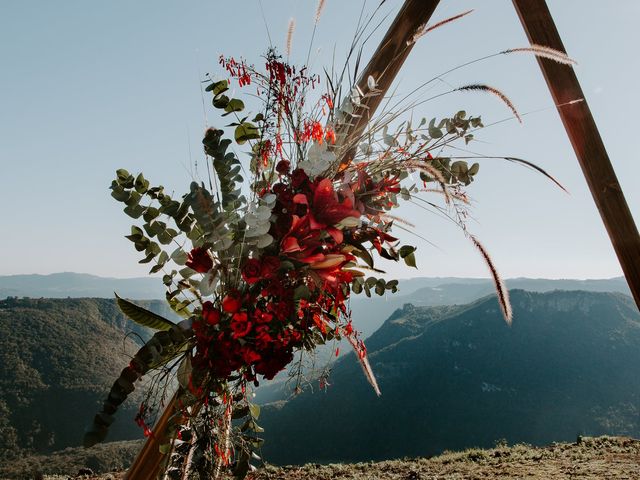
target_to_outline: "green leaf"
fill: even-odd
[[[216,108],[222,109],[226,109],[230,101],[229,97],[225,95],[219,95],[221,96],[216,96],[212,101],[213,106]]]
[[[149,181],[145,179],[142,173],[140,173],[137,177],[134,184],[135,188],[135,189],[138,193],[143,194],[148,190],[149,186]]]
[[[236,127],[235,131],[234,136],[236,143],[240,145],[244,144],[247,140],[260,139],[260,133],[257,127],[253,124],[249,122],[245,122],[240,125]]]
[[[226,113],[222,116],[224,116],[234,112],[238,112],[242,111],[245,107],[244,103],[239,99],[232,98],[224,108]]]
[[[172,253],[170,257],[176,264],[181,265],[185,265],[185,264],[188,259],[188,254],[180,247],[178,247]]]
[[[251,402],[248,406],[252,417],[255,421],[256,420],[259,418],[260,414],[260,406],[256,404],[251,404]]]
[[[116,172],[117,180],[119,184],[125,184],[131,175],[126,169],[118,169]]]
[[[157,330],[170,330],[174,325],[174,323],[167,319],[159,315],[158,315],[122,298],[115,294],[119,308],[129,318],[139,324]]]
[[[228,81],[226,80],[220,80],[222,81],[218,81],[211,84],[206,87],[205,91],[211,91],[214,95],[218,95],[228,90]]]
[[[159,216],[160,213],[158,209],[154,207],[148,206],[143,214],[143,218],[146,222],[150,222],[154,219]]]
[[[135,219],[139,218],[144,212],[145,208],[139,205],[128,205],[124,210],[125,213],[129,216]]]
[[[413,252],[404,257],[405,264],[411,267],[417,268],[416,263],[415,255]]]
[[[127,202],[130,196],[130,192],[126,190],[121,186],[119,185],[114,181],[115,186],[112,183],[111,190],[112,188],[111,196],[116,200],[122,202]]]
[[[403,245],[399,250],[398,252],[401,258],[404,258],[413,253],[416,249],[416,247],[408,245]]]

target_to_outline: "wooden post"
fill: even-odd
[[[640,237],[627,203],[586,100],[569,105],[565,104],[570,101],[585,98],[573,68],[542,58],[537,59],[556,106],[564,104],[558,111],[570,140],[608,233],[636,303],[640,307]],[[531,43],[550,47],[565,52],[564,47],[545,0],[512,0]]]
[[[356,139],[360,136],[384,97],[413,47],[413,38],[430,19],[440,0],[406,0],[372,57],[360,76],[357,85],[364,97],[359,107],[355,109],[354,123],[338,133],[344,136],[343,144],[348,151],[343,154],[342,163],[347,164],[351,162],[356,147],[351,140]],[[369,75],[376,81],[376,95],[366,96],[370,91],[368,84]]]
[[[176,413],[178,399],[181,393],[179,388],[165,409],[162,415],[158,420],[153,429],[153,435],[149,437],[140,451],[126,475],[126,480],[156,480],[159,473],[160,465],[163,459],[163,455],[160,451],[160,446],[165,439],[167,426],[170,418]]]

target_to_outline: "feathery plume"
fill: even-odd
[[[366,349],[361,341],[357,340],[354,335],[344,335],[353,348],[364,372],[367,379],[377,395],[381,397],[381,393],[376,379],[371,368],[370,364],[366,355]]]
[[[406,43],[411,44],[416,42],[420,38],[425,35],[429,32],[438,28],[444,25],[454,21],[471,13],[475,10],[472,9],[465,12],[456,15],[441,21],[431,26],[426,25],[426,24],[418,28],[418,29],[411,39]]]
[[[519,122],[522,123],[522,119],[520,115],[511,101],[504,93],[497,89],[493,87],[487,85],[481,84],[473,84],[457,88],[453,91],[482,91],[493,94],[509,107],[512,112]]]
[[[513,314],[508,291],[486,249],[474,235],[468,235],[471,241],[481,254],[491,273],[495,286],[497,295],[502,312],[506,322],[510,326],[512,323]]]
[[[392,221],[414,228],[415,228],[415,224],[412,223],[400,217],[393,215],[385,213],[379,215],[382,220],[389,222]]]
[[[445,179],[441,172],[427,162],[428,161],[421,160],[409,160],[404,162],[404,165],[409,169],[422,171],[426,173],[432,177],[437,181],[442,184],[446,183]]]
[[[576,65],[577,63],[574,59],[570,58],[565,52],[541,45],[533,44],[529,47],[524,47],[508,49],[501,52],[501,54],[520,53],[522,52],[527,53],[532,53],[536,56],[549,59],[562,64],[571,65]]]
[[[295,19],[291,18],[289,22],[287,34],[286,45],[286,53],[287,57],[290,56],[291,52],[292,44],[292,40],[295,29]]]
[[[315,23],[317,24],[323,12],[325,5],[326,1],[324,0],[319,0],[318,3],[315,15]]]

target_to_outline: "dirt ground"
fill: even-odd
[[[338,479],[423,480],[510,479],[611,479],[621,480],[640,479],[640,440],[624,437],[583,437],[573,444],[555,444],[545,447],[532,447],[527,445],[501,446],[491,449],[471,449],[461,452],[448,452],[433,458],[423,458],[352,464],[307,465],[300,467],[278,467],[268,466],[250,474],[247,478],[253,480],[334,480]],[[125,473],[120,472],[101,476],[76,478],[103,480],[122,480]],[[63,478],[57,477],[45,477],[52,480]]]
[[[384,462],[336,465],[275,468],[269,467],[253,475],[253,480],[281,479],[291,480],[368,479],[409,480],[508,479],[640,479],[640,440],[621,437],[599,437],[595,438],[585,438],[575,444],[559,444],[538,448],[522,445],[511,447],[500,447],[488,450],[473,449],[462,452],[448,453],[429,459],[416,459],[388,461]]]

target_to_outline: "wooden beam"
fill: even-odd
[[[573,68],[542,58],[537,59],[556,106],[563,105],[558,111],[612,243],[636,303],[640,309],[640,238],[639,234],[593,117],[586,101],[565,105],[573,100],[585,98]],[[512,0],[529,39],[531,43],[550,47],[565,52],[564,47],[545,0]]]
[[[360,106],[354,110],[354,123],[338,133],[343,135],[342,143],[346,148],[347,152],[343,154],[342,163],[347,164],[351,162],[357,145],[353,145],[352,139],[358,139],[383,99],[412,49],[414,44],[413,38],[429,20],[439,3],[439,0],[406,0],[369,62],[358,79],[357,86],[364,95]],[[368,79],[371,75],[376,81],[376,94],[369,96],[370,90],[368,84]]]
[[[148,438],[125,476],[125,480],[156,480],[164,456],[160,451],[160,446],[166,439],[166,430],[169,420],[177,411],[177,403],[181,392],[180,388],[174,395],[161,416],[156,423],[153,429],[153,434]]]

